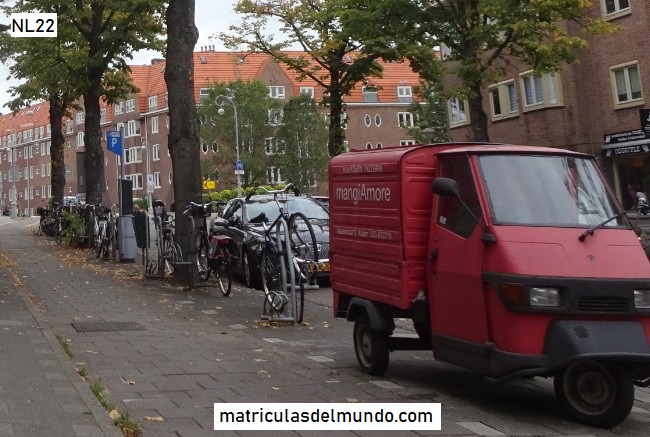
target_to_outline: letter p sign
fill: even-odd
[[[121,157],[122,155],[122,141],[121,132],[117,131],[107,131],[107,149]]]

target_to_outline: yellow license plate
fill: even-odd
[[[309,273],[320,272],[328,272],[330,271],[330,267],[329,262],[324,262],[322,263],[310,263],[308,269]]]

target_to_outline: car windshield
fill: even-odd
[[[610,196],[600,172],[592,159],[569,156],[558,156],[544,155],[536,156],[498,155],[481,155],[478,160],[488,199],[493,222],[499,224],[574,227],[588,227],[602,222],[616,215],[620,210],[614,199]],[[604,225],[608,227],[627,226],[627,222],[621,216]]]
[[[317,220],[328,220],[329,216],[326,210],[317,202],[306,197],[289,197],[285,199],[277,199],[283,209],[285,214],[289,215],[296,212],[302,212],[307,218]],[[278,206],[275,200],[271,198],[252,198],[247,204],[247,221],[258,216],[263,211],[269,221],[275,220],[280,214]]]

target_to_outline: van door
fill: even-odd
[[[469,156],[450,156],[439,159],[438,176],[451,178],[458,182],[461,202],[456,197],[436,196],[433,200],[433,216],[431,222],[431,249],[429,281],[430,301],[434,354],[439,359],[472,368],[483,365],[475,354],[483,355],[485,343],[489,340],[482,279],[484,248],[485,244],[482,240],[485,221],[481,210],[477,188],[472,172]],[[467,354],[468,349],[473,353]]]

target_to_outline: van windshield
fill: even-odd
[[[528,155],[524,156],[495,154],[483,155],[478,158],[481,174],[490,206],[492,221],[496,224],[569,227],[587,227],[600,223],[617,214],[620,210],[607,191],[605,183],[593,160],[578,157],[543,155],[536,156]],[[628,226],[626,221],[622,216],[603,226],[614,227]]]

